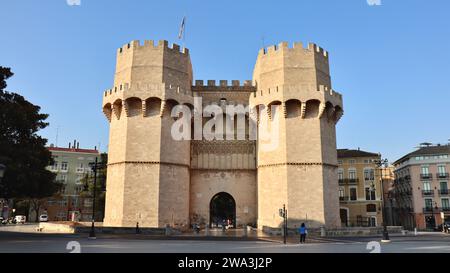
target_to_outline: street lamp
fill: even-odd
[[[96,191],[97,173],[97,169],[98,159],[96,156],[95,161],[95,162],[91,167],[94,173],[94,181],[93,196],[92,215],[92,219],[91,228],[89,236],[89,239],[96,239],[95,230],[95,207]]]
[[[94,162],[89,164],[94,174],[94,181],[93,196],[92,215],[92,219],[91,228],[89,236],[89,239],[96,239],[95,230],[95,206],[96,202],[97,180],[97,172],[99,169],[103,169],[107,166],[103,163],[98,163],[98,158],[96,157]]]
[[[279,209],[279,216],[283,218],[283,241],[285,245],[287,242],[287,234],[288,230],[287,223],[287,213],[286,204],[285,206],[284,204],[282,209]]]
[[[384,243],[388,243],[391,241],[390,240],[387,228],[386,219],[385,205],[384,198],[384,190],[383,167],[388,167],[389,162],[386,158],[382,160],[375,160],[374,162],[380,171],[380,180],[381,192],[382,210],[383,230],[383,237],[382,242]]]

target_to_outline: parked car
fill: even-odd
[[[40,215],[39,220],[39,222],[48,222],[48,215],[46,214],[42,214],[44,215]]]
[[[25,224],[26,222],[26,216],[21,215],[17,215],[16,217],[15,215],[14,221],[15,219],[15,224]]]

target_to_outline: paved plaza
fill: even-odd
[[[296,238],[289,238],[287,245],[282,244],[281,239],[276,237],[257,240],[245,240],[241,238],[230,239],[224,238],[210,239],[200,238],[174,238],[154,237],[139,235],[99,235],[96,240],[89,240],[86,235],[43,234],[33,233],[0,232],[0,253],[69,253],[75,250],[84,253],[369,253],[374,250],[378,250],[376,242],[380,242],[380,237],[321,238],[311,239],[308,244],[300,245],[296,243]],[[395,235],[391,236],[392,242],[387,244],[380,244],[380,253],[450,253],[450,236],[438,233],[421,233],[417,236],[411,235],[407,236]],[[375,244],[375,248],[367,247]]]

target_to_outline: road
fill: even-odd
[[[368,243],[372,241],[380,241],[380,238],[336,238],[329,240],[301,245],[291,243],[284,245],[278,242],[262,241],[225,241],[189,240],[171,240],[151,239],[133,236],[126,238],[119,236],[102,237],[95,240],[88,240],[85,235],[35,234],[22,233],[0,232],[0,253],[68,253],[72,250],[69,246],[73,245],[76,249],[83,253],[370,253],[367,249]],[[416,237],[412,236],[407,237],[397,236],[392,236],[392,242],[388,244],[381,244],[381,253],[450,253],[450,235],[437,234],[424,234]]]

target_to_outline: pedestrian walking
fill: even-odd
[[[300,229],[299,227],[300,239],[300,244],[302,244],[306,243],[306,237],[308,232],[305,224],[303,223],[302,222]]]

